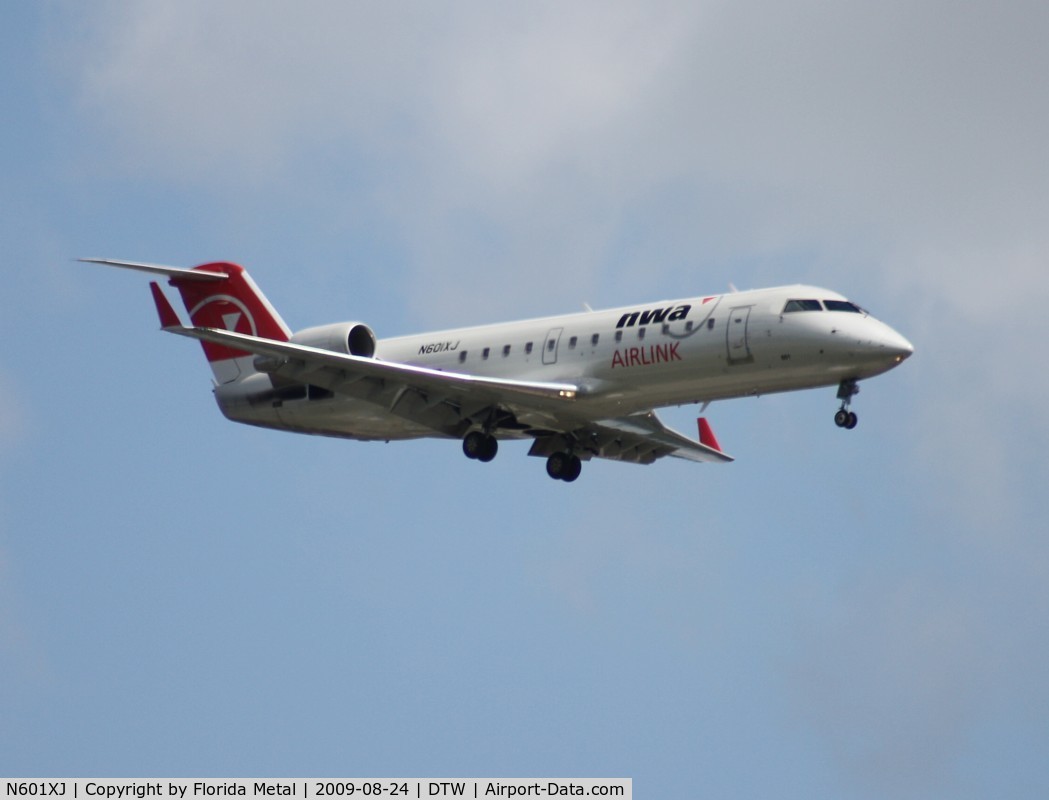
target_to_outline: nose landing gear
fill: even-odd
[[[846,379],[841,382],[838,389],[837,396],[842,402],[840,409],[835,413],[834,418],[835,423],[838,427],[850,430],[854,429],[858,422],[858,416],[848,408],[851,403],[852,397],[859,393],[859,387],[856,379]]]
[[[844,408],[840,408],[835,414],[834,419],[837,426],[850,430],[856,427],[858,423],[858,418],[855,412],[848,411]]]

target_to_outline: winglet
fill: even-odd
[[[698,424],[700,443],[719,452],[723,452],[709,423],[705,417],[700,417],[696,420]]]
[[[177,328],[183,327],[176,313],[165,295],[156,282],[150,282],[150,286],[162,329]]]

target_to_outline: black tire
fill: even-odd
[[[486,435],[479,431],[472,431],[465,436],[463,442],[463,451],[466,456],[471,459],[480,459],[486,451]]]
[[[498,451],[498,440],[493,436],[489,435],[484,438],[484,444],[481,453],[477,456],[478,460],[484,463],[492,461],[495,457]]]
[[[567,453],[555,452],[549,456],[546,467],[548,475],[555,480],[561,480],[564,476],[569,457]]]
[[[834,417],[834,421],[837,426],[843,428],[847,426],[849,419],[849,412],[842,408],[837,411]]]
[[[581,470],[581,461],[576,455],[571,455],[568,460],[561,478],[564,482],[573,482],[580,476]]]
[[[844,427],[848,430],[852,430],[857,426],[858,422],[858,418],[855,412],[849,412]]]

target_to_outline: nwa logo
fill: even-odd
[[[675,321],[683,319],[688,315],[691,309],[691,304],[682,305],[636,311],[623,314],[616,325],[617,329],[639,325],[643,326]]]

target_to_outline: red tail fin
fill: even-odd
[[[191,324],[203,327],[231,330],[285,343],[292,334],[280,316],[242,266],[224,261],[217,262],[193,267],[192,272],[222,273],[228,277],[223,281],[198,281],[178,276],[171,279],[171,285],[178,289],[189,312]],[[249,353],[204,342],[204,348],[210,362],[238,358]]]
[[[280,316],[259,289],[243,267],[229,262],[216,262],[195,267],[191,272],[221,273],[227,276],[225,280],[196,280],[187,275],[174,275],[169,283],[180,291],[192,325],[222,329],[285,342],[292,334]],[[211,364],[217,381],[224,383],[236,379],[243,371],[240,360],[251,357],[249,353],[202,341],[204,353]]]

